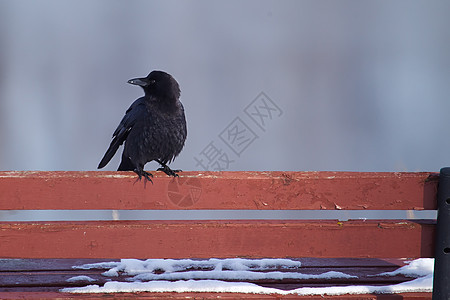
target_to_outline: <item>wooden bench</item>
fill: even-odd
[[[174,179],[155,171],[154,185],[136,181],[136,176],[130,172],[0,172],[0,210],[151,210],[151,220],[89,221],[0,221],[0,299],[33,298],[115,298],[114,294],[76,294],[59,292],[60,288],[78,285],[65,280],[82,273],[72,267],[80,264],[129,258],[143,259],[156,258],[293,258],[302,261],[302,270],[338,270],[358,277],[332,281],[314,280],[262,281],[255,284],[284,289],[308,286],[396,283],[412,279],[404,276],[382,277],[374,275],[403,266],[406,260],[435,256],[436,220],[305,220],[251,219],[229,220],[158,220],[158,211],[167,210],[186,211],[187,215],[193,210],[437,210],[438,182],[440,205],[435,278],[434,299],[449,299],[449,228],[450,170],[446,168],[437,173],[283,172],[182,172],[179,178]],[[121,293],[119,298],[172,299],[198,298],[307,299],[431,299],[431,293],[376,294],[331,296],[262,295],[227,293],[141,293]],[[89,274],[100,283],[105,282],[100,270],[91,270]]]

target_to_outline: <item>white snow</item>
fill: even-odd
[[[61,290],[62,292],[83,293],[103,293],[126,292],[140,292],[144,291],[157,292],[221,292],[248,293],[278,293],[283,292],[277,289],[259,287],[258,285],[244,282],[227,282],[215,280],[190,280],[186,281],[177,281],[173,282],[167,281],[141,282],[107,282],[102,288],[97,285],[91,285],[79,288],[66,288]]]
[[[74,266],[71,268],[76,269],[86,269],[84,270],[91,269],[105,269],[112,268],[118,265],[118,262],[101,262],[103,263],[86,264],[79,266]]]
[[[300,288],[288,291],[271,288],[262,287],[252,283],[244,282],[229,282],[224,280],[243,281],[265,279],[284,279],[291,278],[295,279],[316,278],[348,278],[355,277],[344,273],[331,271],[315,275],[300,273],[301,265],[298,261],[286,259],[262,259],[258,260],[242,259],[176,260],[151,259],[143,261],[134,259],[124,259],[119,262],[93,264],[76,267],[80,269],[99,268],[111,268],[102,275],[109,276],[117,276],[122,273],[132,276],[128,282],[109,281],[104,286],[90,285],[85,287],[69,288],[62,289],[61,292],[82,293],[105,293],[146,291],[151,292],[225,292],[270,294],[323,295],[358,294],[377,293],[432,292],[434,258],[423,258],[412,261],[407,265],[394,271],[378,274],[385,276],[394,276],[400,274],[411,277],[417,277],[416,279],[398,284],[385,286],[349,286]],[[284,269],[290,272],[271,271],[271,269]]]
[[[229,271],[215,270],[213,271],[193,271],[164,274],[154,274],[148,273],[137,275],[130,279],[133,281],[141,281],[164,280],[188,280],[193,278],[198,279],[230,280],[238,280],[242,281],[253,280],[272,280],[295,279],[303,279],[316,278],[320,279],[343,278],[356,278],[355,276],[351,276],[340,272],[336,272],[332,271],[317,275],[296,273],[276,272],[269,272],[265,273],[261,272],[245,271]]]
[[[129,275],[147,274],[156,271],[169,273],[186,270],[190,268],[212,270],[220,271],[224,270],[237,271],[246,271],[250,269],[254,271],[265,270],[272,268],[291,269],[296,269],[301,267],[301,262],[289,259],[243,259],[239,258],[227,259],[218,259],[212,258],[208,260],[202,260],[182,259],[178,260],[172,259],[150,259],[146,260],[128,259],[123,259],[119,262],[109,262],[90,264],[73,267],[77,269],[89,269],[93,268],[102,269],[110,269],[102,275],[114,277],[123,272]]]
[[[75,276],[70,278],[65,281],[69,282],[92,282],[96,281],[96,280],[88,276],[82,275],[80,276]]]
[[[396,270],[391,272],[385,272],[378,275],[393,276],[401,274],[410,277],[419,277],[426,276],[430,274],[433,274],[434,268],[434,259],[425,258],[421,258],[410,262],[409,264]]]

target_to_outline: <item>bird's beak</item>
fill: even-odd
[[[136,79],[132,79],[128,80],[129,85],[130,84],[137,85],[143,87],[147,86],[148,84],[148,82],[144,79],[146,78],[134,78]]]

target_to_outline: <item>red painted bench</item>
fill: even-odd
[[[88,262],[109,261],[124,258],[231,258],[235,257],[258,258],[299,258],[305,268],[315,269],[324,268],[344,270],[359,275],[357,280],[347,279],[338,283],[342,285],[376,282],[377,278],[366,276],[402,266],[406,258],[434,257],[436,228],[435,220],[381,220],[203,220],[67,221],[0,222],[0,299],[11,299],[24,297],[37,298],[112,298],[118,295],[104,294],[72,294],[58,292],[62,287],[73,286],[64,280],[79,273],[70,267]],[[283,172],[183,172],[176,180],[156,171],[153,185],[136,182],[136,176],[130,172],[0,172],[0,210],[319,210],[437,210],[438,173]],[[188,297],[211,298],[292,299],[296,296],[201,293],[123,293],[120,298],[180,299]],[[431,299],[431,293],[406,293],[391,295],[347,295],[329,297],[335,299]],[[288,282],[263,282],[258,284],[284,288],[304,286],[309,283],[292,280]],[[397,276],[382,280],[396,282],[406,281],[410,279]],[[93,270],[91,275],[101,278],[100,271]],[[334,285],[315,281],[314,285]],[[324,299],[319,296],[307,299]]]

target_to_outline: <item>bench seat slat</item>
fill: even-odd
[[[55,291],[63,287],[78,286],[85,286],[89,284],[95,284],[102,285],[109,280],[120,281],[125,281],[125,277],[106,277],[101,275],[105,270],[62,270],[58,271],[33,271],[11,272],[0,272],[0,292],[6,288],[15,288],[18,290],[22,287],[55,287]],[[381,285],[395,284],[411,280],[412,279],[401,275],[393,276],[374,276],[381,273],[396,270],[392,268],[363,268],[355,267],[346,269],[338,268],[327,268],[326,271],[322,269],[304,268],[295,271],[304,274],[320,274],[331,271],[342,272],[349,275],[358,276],[358,278],[339,278],[325,279],[321,278],[297,279],[269,280],[270,279],[253,280],[247,281],[267,287],[277,284],[283,289],[289,284],[292,289],[307,286],[311,287],[316,286],[360,285]],[[65,281],[76,276],[82,276],[80,275],[88,276],[96,281],[91,282],[86,281],[72,283]],[[286,270],[279,269],[272,271],[287,272]],[[225,281],[233,281],[231,280],[222,280]]]

